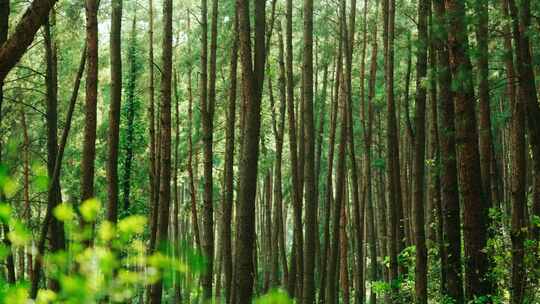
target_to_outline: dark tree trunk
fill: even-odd
[[[327,267],[327,284],[326,299],[325,303],[333,304],[338,302],[338,294],[335,288],[338,286],[339,278],[336,274],[339,255],[339,248],[340,238],[339,234],[340,224],[340,219],[342,204],[345,200],[344,196],[345,178],[345,164],[347,137],[347,98],[344,86],[345,86],[343,75],[340,75],[339,96],[340,118],[340,140],[338,148],[338,155],[336,172],[337,176],[336,185],[336,195],[332,212],[332,230],[331,245]],[[341,32],[343,36],[343,23]],[[339,66],[343,62],[338,62]],[[340,46],[340,52],[343,50]]]
[[[237,12],[239,20],[239,43],[242,72],[242,88],[246,104],[245,113],[245,134],[243,138],[239,176],[239,185],[235,255],[235,303],[249,303],[252,297],[253,289],[253,280],[255,271],[252,259],[254,248],[255,226],[255,200],[259,150],[261,102],[262,88],[264,78],[265,48],[264,38],[265,32],[265,2],[261,0],[255,1],[255,32],[254,61],[252,56],[249,0],[237,0]]]
[[[512,291],[511,303],[521,303],[524,299],[524,291],[526,277],[524,255],[524,242],[526,237],[527,215],[526,197],[523,193],[525,168],[522,143],[523,139],[523,115],[520,111],[526,111],[528,132],[528,137],[532,152],[533,174],[532,186],[533,190],[533,208],[532,213],[536,216],[540,215],[540,123],[537,119],[540,115],[531,55],[529,38],[530,16],[530,1],[522,0],[518,9],[514,0],[508,0],[508,7],[512,22],[512,27],[515,47],[519,95],[514,102],[511,137],[512,165],[511,199],[512,203],[512,227],[511,231],[512,247]],[[540,230],[537,226],[533,231],[533,236],[538,243],[540,236]]]
[[[482,190],[484,195],[487,200],[488,206],[492,207],[491,186],[491,170],[493,150],[492,152],[493,144],[491,130],[491,121],[489,87],[489,64],[488,59],[489,55],[488,50],[489,33],[488,28],[488,1],[484,0],[475,1],[476,21],[476,36],[478,56],[477,64],[478,82],[479,112],[479,120],[478,125],[479,133],[479,141],[480,161],[482,180]]]
[[[508,0],[509,10],[512,21],[512,28],[516,51],[516,65],[519,88],[519,97],[525,100],[529,141],[532,150],[533,170],[534,175],[532,183],[533,193],[533,204],[532,213],[536,216],[540,216],[540,121],[537,120],[540,115],[540,107],[538,104],[538,98],[532,61],[531,46],[529,36],[530,21],[531,15],[530,0],[522,0],[518,9],[514,0]],[[540,227],[536,226],[533,230],[533,236],[537,242],[540,241]]]
[[[98,0],[86,0],[86,36],[87,50],[86,89],[84,138],[81,166],[81,202],[94,197],[94,177],[96,142],[97,106],[98,67],[98,24],[97,20]]]
[[[413,207],[414,237],[416,249],[415,286],[415,303],[420,304],[427,304],[427,252],[425,236],[424,196],[425,132],[426,93],[426,86],[422,82],[427,75],[427,60],[428,32],[427,25],[428,9],[430,4],[430,0],[420,0],[418,4],[418,40],[416,74],[415,123],[414,157],[413,170]]]
[[[150,148],[150,163],[149,167],[150,195],[151,198],[150,203],[151,216],[150,229],[150,247],[151,249],[155,247],[158,218],[159,200],[158,202],[159,183],[159,179],[157,167],[158,158],[157,157],[156,128],[154,93],[155,89],[154,84],[154,65],[153,42],[153,0],[149,0],[149,28],[148,32],[149,40],[149,60],[148,64],[149,72],[149,92],[148,109]]]
[[[120,118],[122,91],[122,69],[121,46],[122,0],[115,0],[111,2],[111,21],[110,44],[110,74],[111,78],[109,118],[108,139],[107,177],[107,191],[108,197],[107,216],[107,220],[113,223],[117,222],[118,214],[118,161],[119,139]]]
[[[395,0],[383,0],[383,18],[385,21],[383,24],[383,37],[384,47],[385,69],[386,100],[387,104],[387,169],[389,193],[389,206],[392,208],[388,209],[390,226],[388,238],[390,252],[388,253],[390,257],[390,280],[394,282],[398,279],[398,262],[397,258],[403,247],[403,236],[404,232],[403,219],[403,209],[402,207],[399,162],[398,129],[397,125],[394,95],[394,36]],[[396,296],[394,287],[394,297]]]
[[[456,148],[458,156],[458,162],[459,186],[462,197],[464,208],[463,216],[466,278],[465,291],[466,299],[471,300],[477,297],[491,295],[490,283],[487,276],[489,263],[485,249],[487,242],[487,225],[489,204],[482,190],[482,179],[480,161],[476,119],[475,114],[475,100],[472,73],[472,68],[468,52],[469,46],[465,16],[465,9],[463,1],[455,0],[445,0],[448,22],[448,45],[450,57],[450,65],[453,77],[454,98],[455,106]]]
[[[61,140],[56,157],[54,165],[54,169],[49,186],[48,192],[50,192],[57,186],[55,181],[59,181],[59,176],[61,169],[61,164],[71,125],[74,110],[80,85],[81,79],[83,75],[87,56],[87,46],[85,42],[81,56],[80,62],[75,79],[74,86],[70,99],[69,106],[65,121],[66,125],[63,131]],[[30,298],[35,299],[37,295],[42,265],[42,257],[45,252],[45,244],[49,230],[49,226],[52,220],[53,204],[47,204],[47,207],[44,220],[39,233],[39,238],[37,244],[37,253],[34,259],[33,274],[31,281]]]
[[[160,133],[160,157],[161,155],[160,164],[161,168],[160,173],[159,210],[159,216],[157,228],[157,235],[156,239],[158,248],[162,246],[168,240],[169,214],[171,195],[170,183],[171,181],[171,92],[172,70],[172,0],[163,0],[163,15],[162,60],[161,95],[160,118],[161,122]],[[161,279],[152,286],[150,298],[150,304],[156,304],[161,303],[163,281]]]
[[[341,63],[341,48],[336,57],[335,63],[334,92],[334,96],[332,96],[331,107],[330,126],[328,144],[328,153],[326,183],[324,220],[323,233],[324,239],[321,252],[321,277],[319,286],[320,290],[319,302],[324,303],[326,291],[328,271],[329,271],[328,264],[331,237],[330,226],[330,222],[332,209],[331,208],[333,200],[333,185],[332,181],[333,177],[333,169],[337,118],[338,112],[340,75],[342,66]]]
[[[0,48],[0,83],[2,83],[10,71],[22,57],[33,40],[35,35],[39,29],[45,22],[51,10],[56,2],[56,0],[34,0],[22,16],[9,39],[7,39],[7,35],[9,11],[9,1],[2,3],[1,10],[4,15],[0,15],[3,23],[1,27],[5,33],[2,33]]]
[[[304,268],[302,290],[302,299],[301,303],[308,304],[315,303],[316,288],[315,285],[315,262],[316,240],[318,236],[317,213],[317,205],[315,189],[314,155],[315,139],[314,121],[313,100],[313,0],[304,0],[304,31],[303,78],[303,107],[304,119],[303,117],[304,131],[305,156],[304,163],[305,201],[306,201],[305,218],[305,227]]]
[[[461,262],[461,252],[460,207],[457,174],[454,111],[453,94],[450,89],[452,83],[448,50],[446,46],[447,36],[446,31],[442,31],[434,36],[437,52],[438,72],[437,81],[439,89],[438,96],[438,132],[440,149],[441,171],[441,197],[443,233],[443,243],[446,244],[442,253],[442,265],[448,267],[445,269],[447,284],[442,292],[458,303],[463,303],[463,284]],[[446,11],[442,0],[434,0],[435,24],[440,24],[446,28]]]
[[[232,261],[231,235],[232,216],[234,191],[233,187],[234,163],[235,124],[236,116],[237,80],[238,46],[238,23],[237,16],[235,13],[234,34],[234,40],[232,48],[230,66],[230,72],[229,76],[230,82],[227,111],[226,130],[225,156],[224,167],[224,182],[222,214],[222,251],[224,279],[224,286],[225,304],[231,303],[232,271],[233,264]]]
[[[57,125],[58,119],[58,99],[57,95],[58,89],[57,60],[57,51],[53,36],[51,34],[51,25],[48,19],[45,23],[45,35],[46,57],[47,66],[46,71],[47,112],[47,166],[48,176],[53,176],[55,164],[58,152],[58,144],[57,135],[58,129]],[[54,217],[51,220],[49,233],[52,252],[57,252],[65,249],[65,239],[63,223]],[[54,208],[62,202],[59,175],[57,175],[52,187],[48,193],[48,204]],[[58,281],[52,280],[50,285],[54,291],[59,291]]]

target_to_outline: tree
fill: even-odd
[[[305,131],[305,154],[304,171],[305,193],[306,208],[305,217],[305,224],[304,269],[302,289],[302,303],[309,304],[314,303],[316,290],[315,285],[315,256],[317,232],[317,202],[315,199],[315,194],[314,149],[314,138],[315,134],[314,129],[313,106],[313,0],[304,0],[304,35],[303,92],[304,116],[303,120]]]
[[[163,16],[162,57],[161,98],[160,115],[161,122],[160,133],[160,155],[161,171],[160,169],[159,209],[154,211],[159,213],[157,229],[157,245],[162,247],[168,238],[171,194],[170,184],[171,180],[171,94],[172,72],[172,0],[163,0]],[[150,303],[156,304],[161,302],[163,281],[161,279],[152,286],[150,298]]]
[[[224,183],[222,209],[222,228],[221,232],[223,256],[224,284],[225,303],[231,303],[231,296],[233,264],[231,243],[231,233],[233,202],[234,193],[233,190],[233,176],[235,132],[236,110],[237,88],[237,78],[238,46],[239,42],[238,33],[238,19],[235,12],[233,45],[231,50],[230,69],[229,77],[230,81],[227,111],[227,121],[224,168]]]
[[[97,102],[98,76],[98,22],[97,18],[98,4],[97,0],[86,0],[86,41],[87,46],[86,51],[87,53],[86,84],[85,115],[84,140],[81,164],[81,201],[88,200],[94,196],[94,178],[96,147]]]
[[[422,304],[427,304],[427,251],[425,238],[424,191],[425,151],[425,130],[426,86],[423,82],[427,74],[427,58],[428,36],[427,22],[429,2],[428,0],[418,1],[418,36],[417,59],[416,71],[415,126],[414,149],[413,179],[413,215],[416,251],[415,284],[415,303]]]
[[[111,2],[111,22],[110,45],[110,56],[111,90],[109,114],[108,145],[107,176],[108,198],[108,210],[107,217],[110,222],[116,222],[118,217],[118,161],[119,139],[120,115],[122,91],[122,69],[121,46],[121,32],[122,10],[122,0],[116,0]]]
[[[237,225],[235,253],[235,282],[234,287],[236,291],[234,303],[243,303],[251,301],[253,290],[253,280],[254,266],[252,262],[253,246],[253,240],[255,232],[255,198],[256,180],[258,168],[257,164],[259,153],[260,119],[260,112],[262,88],[264,78],[265,48],[264,38],[265,30],[265,10],[264,1],[260,0],[255,1],[255,25],[254,29],[255,35],[254,54],[252,58],[250,17],[249,19],[249,0],[237,0],[237,11],[239,22],[239,46],[242,69],[242,88],[246,105],[244,114],[246,127],[243,139],[239,175],[239,186],[236,221]]]
[[[476,297],[487,296],[491,293],[490,286],[487,275],[489,263],[487,255],[484,249],[487,243],[487,225],[489,204],[482,190],[482,178],[486,178],[481,175],[475,108],[475,100],[472,76],[472,67],[468,53],[469,45],[466,27],[464,2],[457,0],[445,0],[445,5],[448,18],[448,44],[450,59],[450,66],[452,73],[454,86],[455,120],[458,162],[459,186],[464,208],[463,213],[465,260],[465,292],[466,300],[471,300]]]
[[[36,33],[46,20],[49,13],[56,2],[56,0],[34,0],[25,12],[16,26],[12,35],[7,39],[7,35],[9,11],[9,1],[5,1],[8,3],[2,3],[3,12],[6,16],[1,16],[4,23],[6,24],[2,24],[6,31],[5,37],[2,37],[3,43],[0,48],[0,83],[2,83],[12,68],[14,67],[24,54],[28,47],[32,42]]]

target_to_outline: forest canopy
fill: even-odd
[[[528,304],[540,302],[540,0],[227,0],[0,0],[0,303],[193,303],[258,304],[495,303]]]

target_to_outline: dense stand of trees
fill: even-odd
[[[531,0],[337,0],[160,1],[36,0],[26,4],[0,0],[0,255],[4,272],[0,286],[0,300],[7,303],[28,298],[58,302],[187,303],[194,302],[249,303],[262,296],[262,303],[355,303],[537,303],[540,278],[540,111],[538,83],[540,48],[540,5]]]

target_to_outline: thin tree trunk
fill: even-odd
[[[329,257],[327,274],[326,299],[325,303],[333,304],[338,302],[338,295],[336,288],[339,281],[336,271],[338,262],[340,236],[339,238],[340,219],[342,204],[345,199],[344,197],[345,177],[345,164],[347,137],[347,98],[344,86],[345,86],[343,77],[340,74],[340,82],[339,95],[340,101],[339,105],[341,110],[340,121],[340,140],[338,149],[336,191],[336,195],[332,212],[332,220],[333,224],[332,231],[331,245]],[[339,62],[337,63],[340,65],[343,63]],[[342,29],[345,25],[341,25]],[[341,30],[341,34],[345,31]]]
[[[70,99],[68,111],[65,119],[66,124],[62,134],[61,140],[56,157],[54,165],[54,170],[51,179],[52,183],[49,184],[48,192],[51,192],[58,180],[61,168],[61,164],[71,125],[73,114],[81,80],[84,70],[87,57],[87,46],[85,42],[81,56],[80,62],[75,79],[74,86]],[[45,252],[45,244],[50,224],[52,220],[52,213],[54,206],[48,203],[43,222],[40,232],[37,246],[37,253],[34,258],[33,275],[31,281],[30,298],[35,299],[37,295],[39,281],[40,279],[42,264],[42,257]]]
[[[156,240],[159,247],[168,240],[168,228],[170,213],[169,213],[171,197],[171,135],[171,92],[172,70],[172,0],[163,0],[163,20],[162,53],[161,99],[160,114],[161,123],[160,132],[160,145],[161,155],[160,164],[161,168],[160,172],[159,215]],[[161,303],[163,281],[161,279],[152,286],[150,300],[150,304],[156,304]]]
[[[119,139],[120,118],[122,91],[122,69],[121,46],[122,1],[123,0],[115,0],[111,2],[111,21],[110,44],[110,74],[111,78],[109,118],[108,139],[107,177],[107,191],[108,197],[107,216],[107,220],[113,223],[117,222],[118,214],[118,161]]]
[[[316,240],[318,235],[317,214],[317,205],[315,189],[315,157],[314,153],[315,143],[314,115],[313,104],[313,0],[304,0],[304,26],[303,33],[304,37],[303,70],[303,114],[305,154],[304,163],[305,201],[306,201],[305,214],[305,228],[304,267],[302,290],[302,304],[310,304],[315,303],[316,288],[315,283],[315,262]]]
[[[420,304],[427,304],[427,252],[425,236],[424,196],[425,130],[426,87],[422,82],[427,75],[427,58],[428,36],[427,22],[428,8],[430,1],[426,0],[420,0],[418,4],[418,40],[416,73],[415,124],[414,158],[413,171],[413,216],[416,252],[415,283],[415,303]]]
[[[48,176],[53,176],[54,172],[55,161],[57,157],[58,151],[57,129],[58,99],[57,95],[58,89],[57,60],[56,46],[51,31],[51,25],[48,19],[45,23],[45,35],[46,57],[47,66],[46,73],[47,109],[47,164]],[[63,224],[55,217],[51,219],[50,228],[50,234],[51,252],[57,252],[65,249],[65,240]],[[56,176],[57,180],[53,182],[55,186],[51,188],[48,194],[48,202],[53,208],[62,202],[59,176]],[[56,291],[60,290],[57,280],[51,280],[50,285],[52,290]]]
[[[231,303],[232,271],[233,266],[232,259],[231,236],[232,215],[234,191],[233,187],[234,163],[235,124],[236,114],[237,82],[238,46],[239,41],[238,34],[238,21],[237,14],[235,14],[234,27],[234,38],[231,55],[230,68],[230,74],[229,76],[230,82],[227,111],[226,130],[225,156],[224,167],[224,184],[222,213],[222,251],[224,279],[224,286],[225,304]]]
[[[86,0],[86,32],[87,54],[86,85],[85,116],[84,136],[82,157],[81,164],[81,194],[80,201],[83,202],[94,196],[94,177],[96,149],[97,101],[98,75],[98,24],[97,20],[98,0]]]

